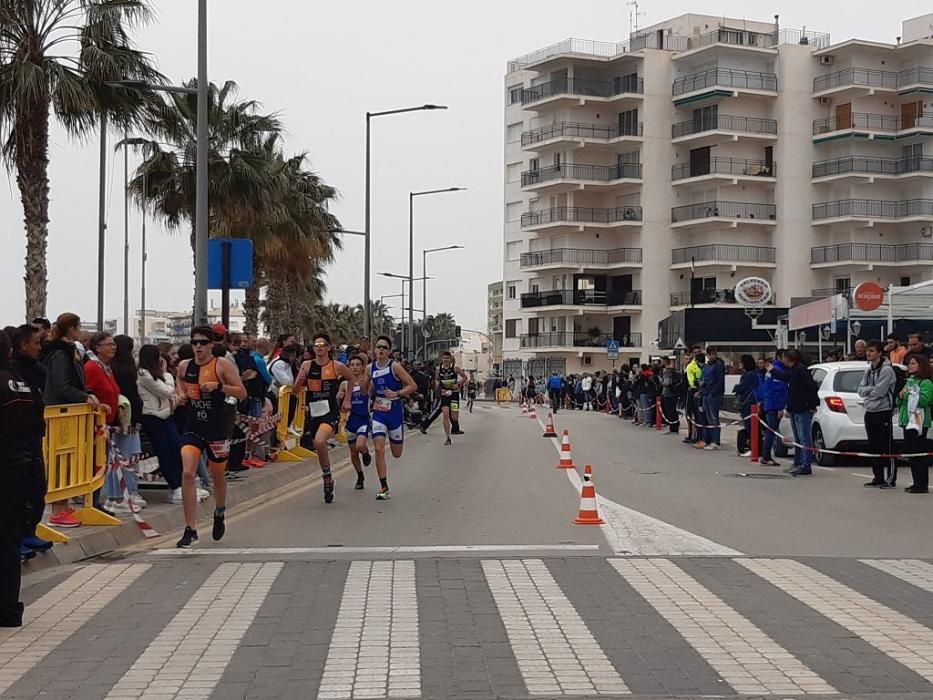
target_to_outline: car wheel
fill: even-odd
[[[812,432],[814,446],[818,450],[815,454],[817,464],[821,466],[831,466],[834,462],[834,456],[823,451],[826,447],[825,440],[821,429],[819,425],[814,425]]]

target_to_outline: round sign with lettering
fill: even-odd
[[[739,281],[736,285],[734,290],[734,294],[736,302],[745,306],[762,306],[767,304],[771,301],[773,294],[770,283],[765,279],[757,277],[748,277]]]
[[[873,282],[865,282],[858,285],[853,292],[853,301],[857,309],[864,311],[873,311],[879,308],[882,304],[884,300],[884,288]]]

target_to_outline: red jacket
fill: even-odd
[[[97,361],[90,360],[84,365],[86,385],[89,391],[95,395],[103,407],[109,407],[107,418],[108,424],[113,425],[119,421],[119,412],[118,412],[120,389],[112,373],[109,369],[105,371]]]

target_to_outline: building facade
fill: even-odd
[[[510,61],[505,82],[505,184],[503,357],[570,371],[608,368],[607,340],[619,340],[621,361],[641,360],[673,346],[676,338],[751,347],[768,339],[765,331],[755,331],[732,291],[740,279],[757,276],[768,281],[774,293],[763,321],[786,310],[792,298],[819,296],[869,281],[902,285],[930,279],[933,251],[933,15],[906,21],[896,44],[854,40],[832,45],[828,34],[781,28],[778,21],[760,22],[690,14],[659,23],[616,45],[571,39]]]
[[[487,332],[493,342],[492,359],[494,366],[501,366],[502,358],[503,307],[503,283],[499,281],[488,285],[487,303]]]

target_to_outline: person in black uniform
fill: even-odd
[[[451,434],[463,434],[459,427],[459,408],[460,392],[467,381],[467,377],[463,370],[455,366],[453,356],[448,350],[441,355],[441,366],[437,369],[435,381],[440,397],[440,405],[443,416],[445,432],[447,437],[444,445],[451,445]]]
[[[11,368],[11,341],[5,333],[0,333],[0,627],[18,627],[22,625],[24,605],[19,600],[21,581],[21,566],[20,543],[27,519],[27,505],[31,475],[36,459],[42,458],[35,454],[35,411],[32,389]]]

